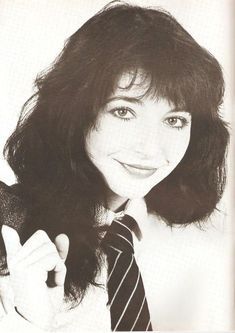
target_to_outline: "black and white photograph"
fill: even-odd
[[[89,331],[105,332],[118,331],[150,331],[165,332],[176,331],[235,332],[235,228],[234,136],[234,25],[235,2],[231,0],[85,0],[1,0],[0,5],[0,260],[0,332],[47,332],[70,333]]]

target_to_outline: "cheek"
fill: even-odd
[[[93,130],[87,135],[86,144],[86,149],[89,155],[95,157],[103,157],[107,156],[124,148],[131,145],[130,138],[131,137],[129,131],[125,130],[125,126],[113,126],[112,121],[103,121],[101,125],[96,127],[98,128]]]
[[[181,133],[173,133],[170,138],[169,136],[168,139],[168,144],[166,141],[165,146],[167,158],[168,159],[170,163],[177,165],[182,159],[186,152],[189,144],[190,138],[190,129],[188,129]],[[175,131],[178,132],[178,130]]]

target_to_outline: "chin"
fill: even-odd
[[[120,197],[129,199],[133,199],[142,198],[146,196],[152,188],[148,188],[136,185],[137,186],[130,185],[129,187],[128,184],[121,186],[121,184],[117,184],[112,186],[112,184],[108,184],[109,188],[117,195]]]

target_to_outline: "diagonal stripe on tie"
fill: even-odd
[[[125,215],[122,220],[114,220],[104,238],[102,243],[107,255],[108,265],[108,273],[107,286],[109,299],[108,304],[110,308],[111,322],[112,331],[148,331],[152,330],[149,311],[144,289],[142,278],[137,264],[134,255],[133,241],[132,234],[133,227],[136,223],[134,219],[127,215]]]

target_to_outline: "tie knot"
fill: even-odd
[[[133,240],[132,231],[137,225],[136,221],[131,217],[128,215],[126,215],[122,218],[115,218],[111,224],[103,240],[104,247],[105,246],[112,247],[119,251],[125,252],[129,252],[134,253]]]

